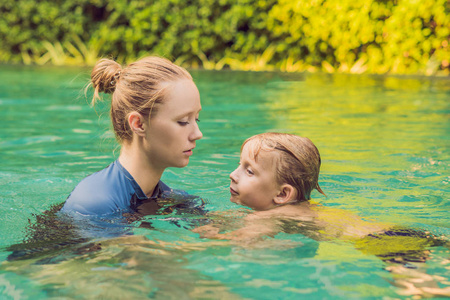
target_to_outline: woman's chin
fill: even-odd
[[[172,164],[174,165],[170,167],[181,168],[182,168],[186,167],[189,163],[189,158],[186,158],[188,159],[179,162],[175,164]]]

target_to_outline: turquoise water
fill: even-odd
[[[0,66],[0,149],[3,158],[0,170],[0,261],[0,294],[2,299],[43,299],[51,297],[82,298],[118,298],[195,299],[199,298],[248,299],[378,299],[382,297],[402,299],[411,298],[392,283],[396,275],[386,270],[387,264],[377,257],[360,251],[351,243],[335,240],[317,241],[303,235],[282,233],[254,245],[238,245],[216,240],[201,239],[198,234],[168,222],[162,217],[153,222],[154,230],[132,225],[133,237],[102,241],[102,250],[69,256],[64,260],[46,264],[36,263],[36,259],[7,262],[8,246],[23,242],[29,222],[33,223],[36,215],[63,201],[79,181],[87,175],[105,167],[118,156],[119,150],[110,131],[107,102],[94,110],[88,104],[83,89],[89,76],[89,69]],[[200,91],[203,108],[200,125],[205,138],[199,141],[188,168],[167,170],[162,179],[171,186],[205,198],[209,211],[246,212],[229,201],[228,174],[238,165],[240,144],[249,136],[266,131],[281,131],[309,137],[319,148],[322,158],[321,185],[327,198],[314,191],[312,198],[325,206],[350,211],[366,219],[428,231],[437,236],[450,237],[450,226],[448,214],[450,125],[450,80],[437,78],[264,73],[193,71],[193,75]],[[444,247],[433,247],[422,272],[435,277],[438,288],[448,286],[450,275],[449,250]]]

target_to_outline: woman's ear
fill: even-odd
[[[297,191],[292,185],[288,184],[285,184],[281,185],[280,190],[276,197],[274,198],[274,202],[277,204],[286,204],[294,201],[297,197]]]
[[[134,111],[135,112],[131,112],[128,116],[128,122],[132,132],[136,133],[139,136],[144,136],[145,134],[145,120],[143,116],[139,113]]]

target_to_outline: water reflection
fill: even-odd
[[[251,245],[242,246],[223,241],[202,239],[190,229],[203,219],[189,212],[180,216],[173,212],[153,217],[143,216],[124,222],[123,215],[110,226],[134,234],[112,238],[95,231],[74,229],[74,223],[56,224],[54,230],[46,229],[32,239],[23,229],[36,223],[34,215],[41,215],[53,205],[62,202],[78,182],[88,174],[102,169],[117,157],[119,150],[109,127],[108,100],[101,104],[96,111],[89,107],[82,90],[89,76],[85,69],[29,68],[13,66],[3,68],[0,77],[0,143],[4,161],[0,172],[0,204],[1,250],[0,285],[9,287],[0,293],[35,298],[64,296],[75,298],[83,290],[87,298],[100,295],[166,298],[187,296],[194,298],[254,298],[255,294],[269,298],[360,298],[387,297],[404,299],[411,296],[399,295],[390,283],[407,277],[401,289],[411,294],[409,278],[427,283],[426,277],[415,273],[417,269],[398,269],[387,272],[390,265],[368,250],[356,249],[354,244],[335,240],[314,240],[305,232],[280,233]],[[205,209],[222,212],[229,210],[237,216],[239,209],[229,202],[228,175],[238,164],[240,146],[248,136],[267,131],[291,132],[310,137],[320,150],[323,160],[320,182],[328,197],[313,193],[313,198],[325,206],[354,212],[364,218],[393,223],[448,237],[448,142],[449,80],[435,78],[337,75],[193,71],[193,75],[201,94],[203,110],[200,116],[204,139],[200,140],[188,168],[166,170],[163,180],[171,186],[185,190],[206,200]],[[427,257],[425,273],[438,283],[449,277],[448,248],[430,247]],[[440,294],[438,290],[428,290],[427,296]]]

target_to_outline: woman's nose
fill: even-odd
[[[202,132],[201,132],[197,123],[195,123],[195,126],[194,131],[191,136],[191,140],[193,141],[201,139],[203,136]]]

